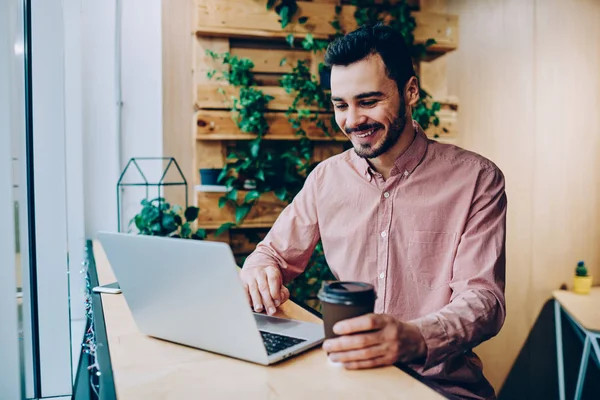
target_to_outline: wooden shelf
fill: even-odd
[[[196,196],[197,200],[197,205],[200,209],[197,221],[199,228],[212,229],[218,229],[223,223],[235,221],[235,215],[233,209],[228,205],[222,208],[218,207],[219,198],[225,193],[205,192],[197,192]],[[242,224],[240,228],[270,228],[287,204],[279,199],[272,193],[268,193],[261,196]],[[248,191],[239,191],[238,198],[243,199]]]
[[[240,131],[234,120],[233,121],[231,111],[201,110],[196,113],[196,138],[199,140],[252,140],[257,136]],[[265,116],[269,124],[270,131],[264,136],[266,140],[299,140],[291,124],[283,113],[266,113]],[[315,125],[317,124],[304,121],[301,126],[307,133],[308,137],[312,140],[330,141],[335,140],[347,140],[343,134],[339,133],[332,137],[325,136],[322,130]],[[331,126],[331,113],[321,114],[320,119],[329,126]]]
[[[317,39],[325,39],[336,33],[330,22],[335,19],[335,3],[329,3],[298,1],[298,12],[289,25],[283,30],[278,20],[279,16],[272,10],[267,10],[264,3],[250,0],[196,0],[195,22],[195,33],[200,36],[246,38],[269,38],[282,39],[291,33],[298,37],[304,36],[310,33]],[[436,44],[428,49],[434,52],[445,52],[455,50],[458,45],[458,16],[429,12],[420,12],[414,11],[412,15],[418,24],[414,32],[415,42],[422,43],[431,38],[436,39]],[[357,26],[354,16],[356,6],[343,5],[339,17],[340,25],[344,31],[356,30]],[[308,21],[304,24],[299,24],[296,19],[300,16],[308,17]]]
[[[199,83],[196,92],[196,106],[200,109],[230,109],[232,105],[231,97],[239,97],[239,91],[234,87],[227,84],[210,82],[212,83]],[[286,111],[292,106],[295,96],[286,92],[284,88],[277,86],[261,86],[257,88],[267,94],[275,98],[268,103],[269,110],[280,111]],[[319,111],[320,109],[314,106],[302,106],[312,111]]]
[[[256,136],[240,131],[233,119],[230,111],[212,110],[199,110],[196,114],[196,139],[201,141],[238,140],[252,140]],[[442,106],[438,114],[441,124],[437,127],[431,126],[426,133],[432,138],[436,135],[443,137],[457,137],[458,125],[458,101],[455,97],[438,100]],[[265,140],[299,140],[295,132],[284,113],[265,113],[271,131],[265,135]],[[303,127],[312,141],[347,141],[346,137],[339,131],[333,138],[325,136],[322,131],[314,123],[304,122]],[[320,116],[325,123],[330,124],[331,118],[331,113],[324,113]],[[274,93],[277,88],[269,88],[268,91]]]

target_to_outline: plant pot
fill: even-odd
[[[201,185],[220,185],[222,184],[218,183],[218,178],[222,170],[220,169],[201,169],[199,170],[200,174],[200,181]]]
[[[574,292],[580,294],[589,294],[591,290],[592,284],[592,276],[574,276]]]

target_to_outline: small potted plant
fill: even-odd
[[[580,294],[589,294],[591,290],[592,282],[592,276],[588,276],[588,271],[585,265],[584,261],[579,261],[576,268],[575,272],[574,281],[574,292]]]
[[[141,202],[142,208],[139,213],[132,218],[129,225],[136,227],[140,235],[162,236],[175,238],[179,238],[201,240],[205,239],[207,235],[205,229],[199,229],[195,230],[193,226],[199,214],[199,208],[191,206],[183,210],[182,206],[168,204],[164,198],[157,198],[152,200],[143,199]]]

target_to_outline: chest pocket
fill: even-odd
[[[430,289],[435,289],[447,284],[450,282],[452,275],[452,257],[455,241],[456,233],[451,233],[424,231],[413,231],[409,240],[408,251],[408,261],[411,279],[416,283]]]

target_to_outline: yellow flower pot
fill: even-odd
[[[592,284],[592,276],[574,276],[574,292],[580,294],[589,294],[591,290]]]

